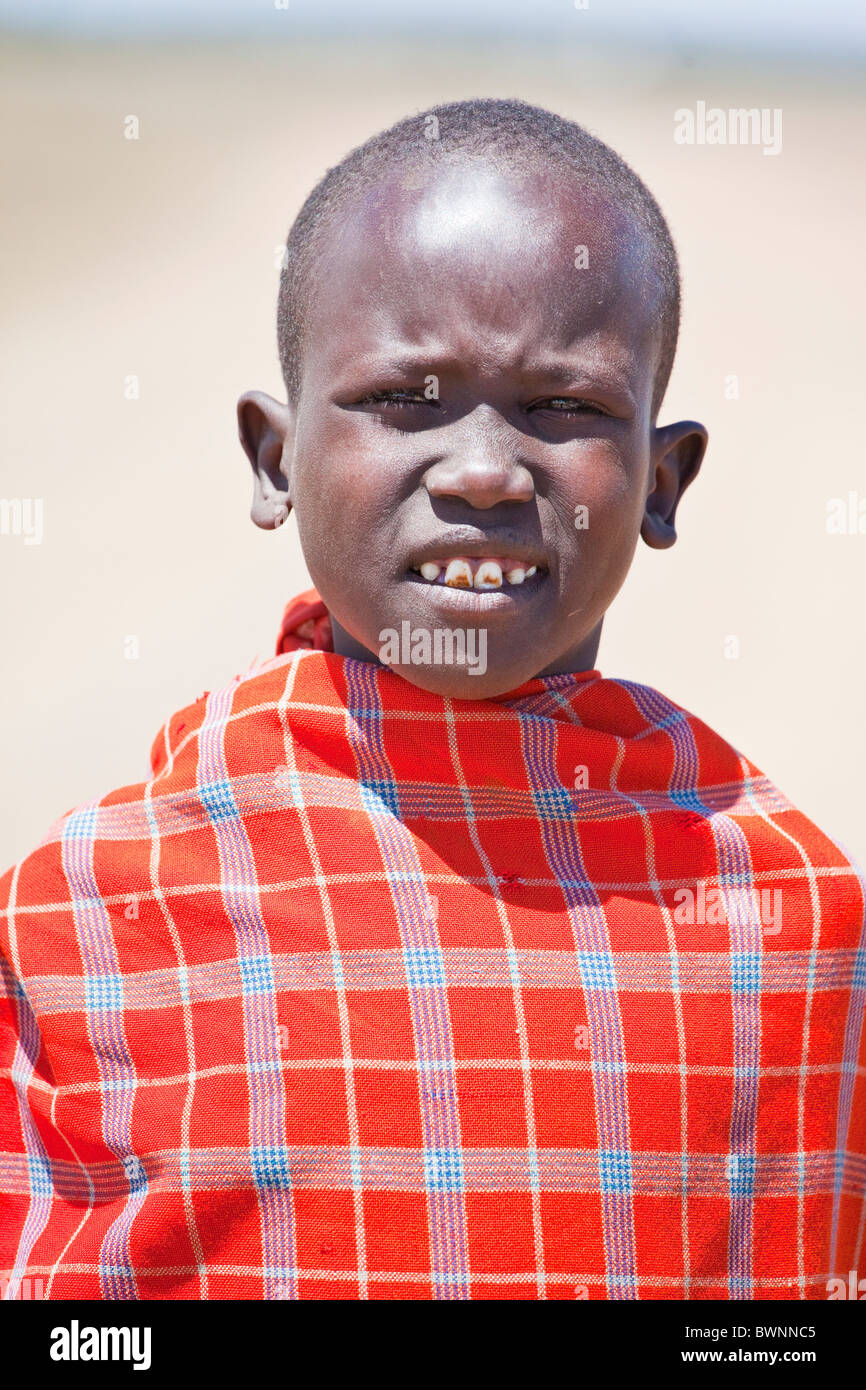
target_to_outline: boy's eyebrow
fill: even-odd
[[[578,362],[558,358],[530,360],[520,369],[525,377],[535,377],[576,390],[597,388],[623,396],[633,401],[633,392],[625,375],[615,371],[609,372],[583,366]],[[371,357],[354,361],[351,365],[348,374],[353,379],[372,377],[398,377],[441,372],[454,363],[446,354],[434,351],[419,354],[406,353],[393,357]]]
[[[528,362],[524,369],[525,375],[543,377],[545,381],[556,382],[576,388],[581,384],[587,387],[597,386],[603,389],[631,395],[631,387],[626,373],[615,369],[605,370],[585,365],[575,360],[554,358],[556,359],[538,359]]]
[[[421,353],[416,354],[408,353],[392,357],[384,357],[373,356],[356,360],[352,365],[352,370],[359,375],[407,375],[412,373],[429,371],[433,366],[442,364],[445,354],[436,352]]]

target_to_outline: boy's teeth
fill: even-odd
[[[494,561],[483,561],[474,575],[474,589],[492,589],[501,588],[503,579],[502,570],[499,564]]]
[[[466,557],[458,557],[439,561],[426,561],[415,570],[428,583],[443,583],[450,587],[480,590],[493,590],[502,588],[504,580],[510,585],[520,585],[537,573],[537,566],[526,567],[523,563],[512,563],[511,567],[506,569],[506,561],[493,558],[479,560]]]
[[[465,560],[453,559],[448,564],[445,572],[444,583],[449,587],[468,588],[473,588],[473,574],[470,566]]]

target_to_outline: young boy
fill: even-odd
[[[0,1268],[8,1295],[69,1299],[358,1298],[827,1299],[862,1261],[866,1119],[862,882],[844,854],[720,736],[656,691],[594,669],[603,619],[626,575],[639,537],[656,549],[673,544],[676,505],[702,463],[707,432],[693,421],[656,425],[675,350],[680,306],[676,253],[657,203],[619,156],[573,123],[517,101],[469,101],[405,120],[349,155],[312,193],[290,232],[278,310],[287,405],[253,391],[239,401],[240,435],[254,472],[253,520],[270,529],[294,510],[314,591],[288,606],[276,658],[171,717],[152,747],[152,778],[69,812],[0,884],[4,979]]]

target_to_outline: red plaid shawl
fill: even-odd
[[[455,702],[418,690],[391,671],[331,654],[325,609],[313,593],[289,612],[277,658],[172,716],[153,747],[153,778],[73,810],[0,882],[5,988],[0,1026],[0,1264],[9,1297],[98,1298],[827,1298],[826,1280],[860,1267],[863,1247],[866,1111],[862,884],[845,855],[721,737],[652,689],[590,672],[536,679],[499,700]]]

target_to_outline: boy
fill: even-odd
[[[152,779],[70,812],[1,884],[6,1004],[2,1125],[4,1217],[0,1259],[12,1298],[31,1279],[51,1298],[824,1298],[861,1260],[864,1221],[863,888],[848,858],[718,735],[655,691],[594,669],[603,617],[625,578],[639,536],[656,549],[673,544],[676,505],[702,463],[707,432],[697,423],[655,424],[677,346],[679,290],[675,249],[655,200],[615,153],[572,123],[514,100],[447,104],[378,135],[327,174],[292,226],[279,297],[279,340],[288,404],[251,391],[239,401],[240,435],[254,472],[253,520],[270,529],[294,511],[315,591],[288,606],[276,658],[170,718],[152,748]]]

